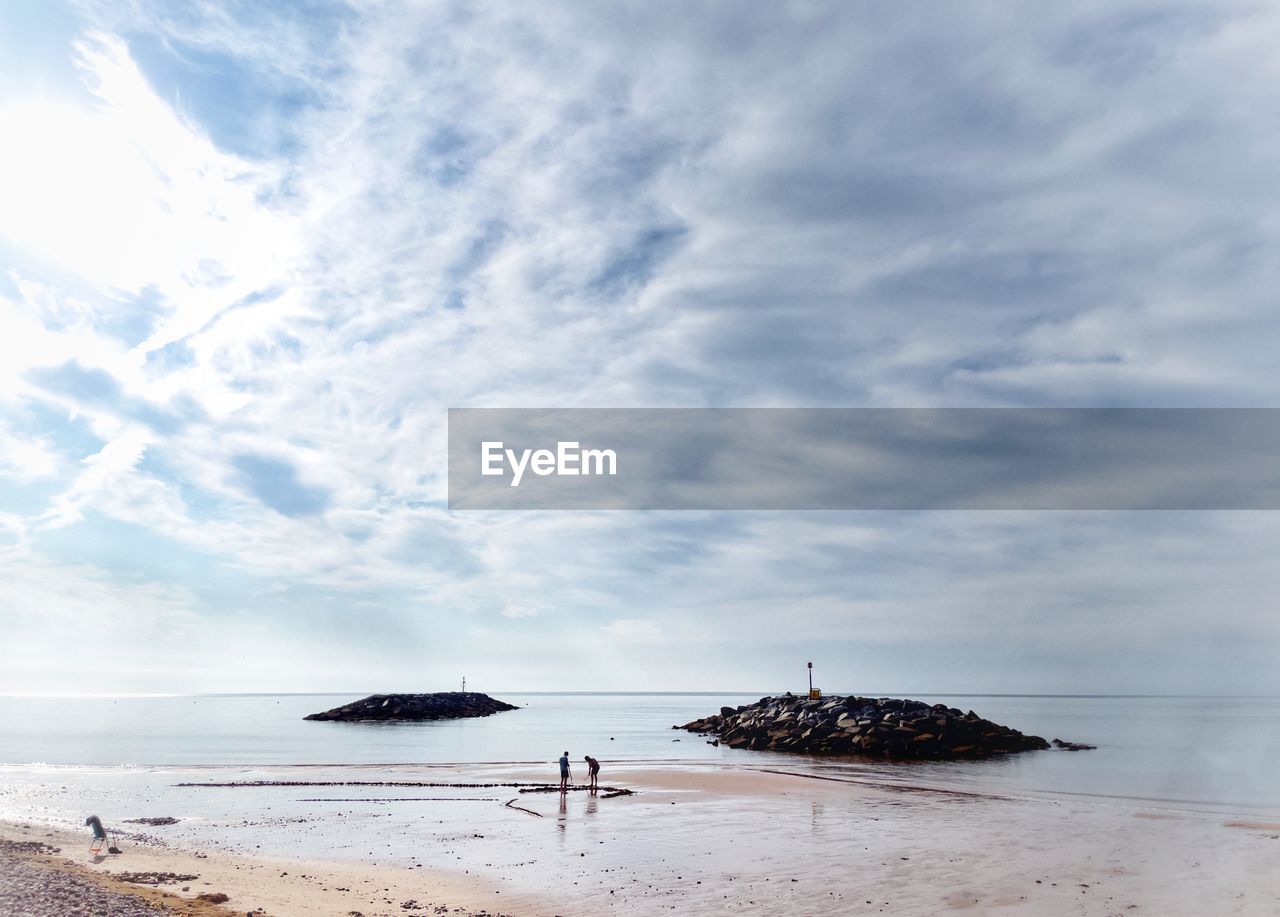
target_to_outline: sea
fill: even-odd
[[[92,769],[96,772],[167,767],[226,767],[545,763],[549,770],[566,749],[576,761],[587,753],[608,762],[690,765],[769,766],[882,784],[898,784],[1020,796],[1072,797],[1136,802],[1215,811],[1280,812],[1280,787],[1274,763],[1280,759],[1280,697],[959,695],[900,692],[883,696],[908,697],[967,710],[1027,733],[1096,745],[1097,750],[1032,752],[978,761],[905,763],[853,758],[812,757],[728,748],[671,727],[762,697],[770,691],[746,693],[491,693],[520,709],[483,718],[426,723],[342,723],[305,721],[304,716],[360,698],[363,694],[228,694],[96,697],[0,697],[0,776]]]

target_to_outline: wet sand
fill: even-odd
[[[227,894],[235,913],[370,915],[437,911],[544,915],[689,913],[829,914],[1195,915],[1280,913],[1280,819],[1255,813],[1196,811],[1111,800],[1017,798],[855,782],[769,768],[677,765],[605,764],[606,784],[635,790],[635,795],[604,798],[579,791],[564,796],[506,784],[544,782],[548,770],[530,765],[210,768],[6,772],[0,815],[22,815],[33,828],[4,825],[0,835],[49,840],[89,869],[196,873],[183,897],[212,889]],[[93,804],[111,827],[134,827],[118,856],[93,864],[84,852],[83,810]],[[150,827],[119,824],[143,816],[175,816],[177,824]]]

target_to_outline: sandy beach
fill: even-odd
[[[0,822],[0,861],[5,879],[0,888],[0,915],[66,915],[79,912],[96,917],[108,913],[125,917],[159,911],[201,917],[249,914],[260,915],[397,914],[416,911],[453,914],[463,917],[498,917],[508,910],[487,904],[484,893],[495,894],[480,877],[433,876],[427,881],[407,871],[356,863],[284,858],[248,857],[224,853],[171,848],[134,840],[120,856],[89,856],[83,835],[40,825]],[[101,897],[84,911],[73,910],[91,889]],[[535,913],[528,902],[518,903],[518,913]],[[121,876],[140,876],[138,882]]]
[[[3,838],[59,847],[41,859],[121,888],[120,873],[169,873],[197,877],[161,886],[170,906],[211,893],[227,895],[226,913],[352,915],[438,913],[511,915],[701,913],[1114,915],[1270,915],[1280,910],[1280,819],[1107,800],[1023,798],[871,784],[757,767],[606,764],[607,784],[634,790],[634,795],[604,798],[586,793],[522,792],[508,785],[545,779],[545,770],[521,764],[451,767],[180,769],[136,775],[123,794],[128,817],[172,815],[178,823],[155,827],[108,823],[121,831],[121,855],[93,858],[70,810],[117,776],[83,771],[70,783],[64,774],[6,772]],[[10,881],[0,914],[39,914],[40,886],[16,896]]]

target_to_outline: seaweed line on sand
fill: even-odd
[[[573,785],[561,788],[558,784],[525,782],[473,783],[407,781],[278,781],[256,780],[252,781],[213,782],[184,782],[173,785],[180,788],[258,788],[281,787],[290,788],[313,787],[390,787],[413,788],[455,788],[462,789],[515,788],[522,793],[546,793],[566,791],[582,792],[594,789],[586,785]],[[635,795],[635,790],[610,786],[600,786],[593,788],[604,798]],[[379,801],[372,799],[352,801]]]
[[[353,797],[346,798],[303,798],[297,801],[302,802],[349,802],[372,803],[412,802],[428,801],[437,802],[488,802],[499,801],[498,797]]]
[[[511,799],[505,803],[505,807],[521,811],[537,817],[543,817],[542,814],[530,809],[515,805],[516,799]]]

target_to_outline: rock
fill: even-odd
[[[303,719],[321,721],[427,721],[488,716],[494,713],[519,709],[514,706],[477,692],[441,692],[430,694],[379,694],[319,713],[308,715]]]
[[[722,708],[719,713],[684,725],[684,730],[717,737],[717,741],[729,747],[817,754],[861,754],[881,757],[927,759],[975,758],[1051,747],[1042,737],[1027,735],[954,708],[907,699],[830,696],[820,701],[788,694],[778,697],[762,697],[756,704]],[[1059,747],[1069,748],[1073,743],[1062,743]]]
[[[1090,750],[1096,750],[1097,746],[1081,743],[1070,742],[1055,738],[1051,741],[1053,746],[1060,749],[1069,751]]]

